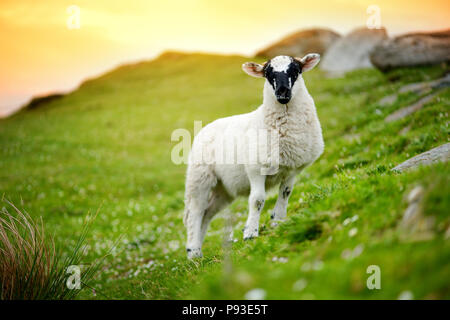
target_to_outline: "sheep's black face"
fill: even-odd
[[[292,87],[302,71],[302,66],[299,61],[289,56],[277,56],[266,63],[264,67],[264,75],[273,88],[277,101],[282,104],[287,104],[290,100],[292,96]]]

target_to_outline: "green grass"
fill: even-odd
[[[244,243],[241,230],[246,218],[246,198],[235,201],[229,208],[235,223],[234,235],[237,240],[228,254],[223,247],[222,227],[226,223],[223,215],[214,220],[205,241],[202,260],[192,262],[185,259],[185,231],[182,221],[185,165],[176,166],[170,161],[171,148],[177,144],[169,139],[174,129],[185,128],[193,132],[193,120],[203,120],[203,126],[217,118],[252,111],[261,103],[263,81],[246,76],[239,68],[247,57],[168,53],[153,61],[123,67],[85,83],[73,93],[0,121],[0,192],[35,217],[43,216],[47,231],[54,232],[56,240],[74,242],[80,234],[85,214],[102,206],[89,239],[91,247],[86,260],[102,257],[121,235],[120,243],[107,259],[93,285],[97,294],[86,288],[80,294],[81,298],[152,299],[242,299],[249,290],[260,287],[267,291],[267,299],[322,299],[331,298],[396,299],[402,291],[410,291],[415,298],[450,299],[450,242],[444,235],[449,226],[449,165],[441,164],[401,174],[390,172],[391,168],[412,156],[447,142],[449,138],[448,118],[450,90],[446,89],[421,110],[404,119],[387,124],[383,120],[387,115],[420,98],[412,93],[402,94],[392,106],[384,107],[376,104],[381,98],[394,92],[404,84],[439,77],[445,72],[444,67],[400,69],[384,75],[376,70],[361,70],[337,79],[326,79],[317,69],[303,76],[315,100],[325,137],[325,152],[319,160],[299,176],[288,207],[288,220],[276,228],[270,227],[269,211],[276,202],[275,192],[270,194],[261,218],[261,234],[259,238]],[[434,238],[426,241],[405,240],[397,226],[407,205],[405,195],[418,183],[425,187],[424,214],[435,217]],[[368,265],[378,265],[381,269],[381,290],[369,290],[366,286]],[[355,228],[357,234],[349,237],[349,231]]]

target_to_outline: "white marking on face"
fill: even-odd
[[[275,79],[273,80],[274,84],[274,89],[276,89],[276,80]]]
[[[291,79],[289,76],[289,87],[291,90],[292,86]]]
[[[286,72],[288,68],[292,61],[290,57],[288,56],[277,56],[270,61],[270,64],[275,72]]]

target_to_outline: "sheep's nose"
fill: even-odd
[[[290,100],[291,96],[289,88],[285,87],[282,86],[277,89],[275,93],[276,95],[276,97],[279,103],[284,104],[288,103]]]
[[[289,91],[290,90],[286,87],[283,86],[279,87],[276,91],[276,95],[279,96],[283,96],[283,97],[287,95]]]

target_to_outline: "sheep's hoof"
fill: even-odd
[[[196,249],[188,249],[190,248],[186,249],[187,253],[187,257],[188,259],[201,258],[203,257],[202,252],[200,248]]]
[[[272,220],[270,224],[271,227],[276,227],[284,221],[285,219],[276,218]]]
[[[252,239],[256,237],[258,237],[258,229],[256,228],[252,230],[248,230],[248,228],[245,228],[244,231],[244,240],[248,240]]]

